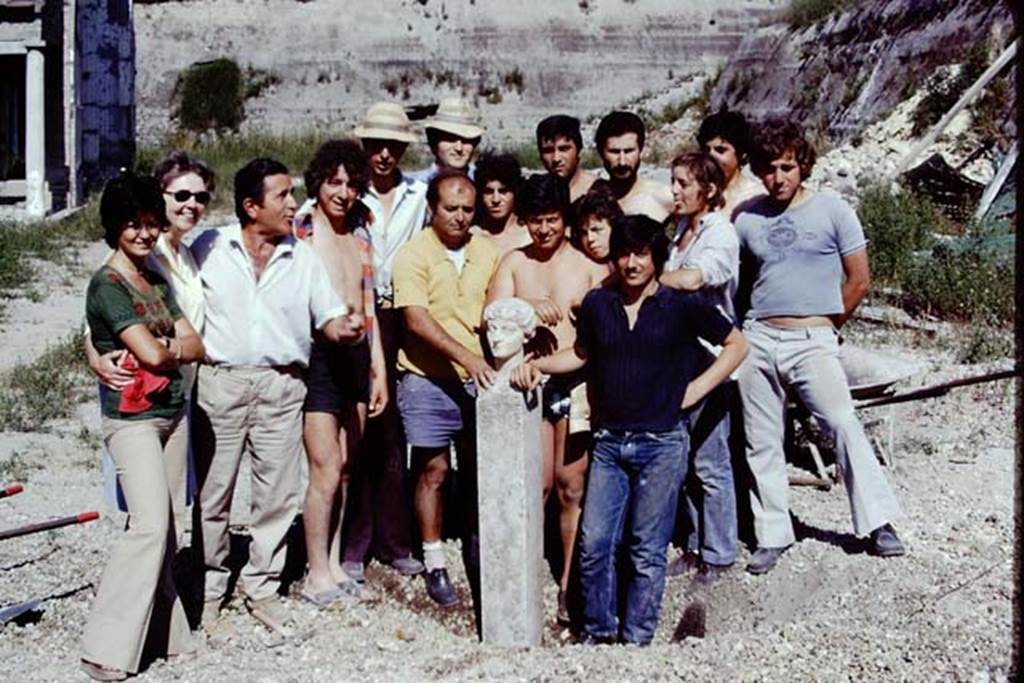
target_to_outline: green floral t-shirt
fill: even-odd
[[[140,271],[153,288],[149,295],[136,290],[118,271],[103,265],[93,276],[87,289],[86,314],[93,345],[102,354],[126,348],[118,333],[135,324],[144,324],[153,335],[159,337],[174,337],[174,322],[183,317],[168,283],[156,273],[148,270]],[[153,403],[152,407],[140,413],[122,413],[119,409],[122,392],[106,389],[102,391],[102,414],[107,417],[125,420],[136,420],[157,417],[172,417],[183,407],[185,399],[182,386],[182,377],[178,370],[163,373],[172,381],[164,390],[148,397]]]

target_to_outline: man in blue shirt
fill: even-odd
[[[747,350],[745,339],[726,317],[700,297],[660,286],[657,280],[667,258],[668,242],[660,223],[643,215],[626,215],[613,221],[610,250],[619,277],[587,294],[581,305],[576,344],[554,355],[529,362],[513,371],[512,384],[521,388],[535,388],[543,373],[562,374],[586,367],[591,388],[594,447],[580,531],[580,575],[585,601],[582,643],[615,641],[648,645],[655,632],[665,580],[666,552],[673,529],[678,492],[687,467],[688,431],[683,411],[697,403],[739,366]],[[622,611],[617,609],[616,549],[624,538],[631,568]],[[724,348],[721,354],[701,373],[706,358],[697,337]]]

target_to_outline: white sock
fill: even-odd
[[[432,571],[436,569],[441,569],[446,567],[442,546],[442,542],[440,540],[432,542],[425,542],[422,544],[424,557],[424,564],[427,571]]]

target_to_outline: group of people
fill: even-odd
[[[854,530],[882,557],[904,553],[891,524],[898,506],[856,415],[838,358],[838,331],[867,291],[869,274],[864,233],[853,210],[837,196],[805,187],[816,156],[799,125],[774,119],[751,131],[741,114],[721,111],[702,122],[695,149],[673,159],[668,186],[639,175],[645,126],[635,114],[614,110],[599,122],[594,141],[607,175],[603,178],[580,167],[584,147],[578,119],[560,114],[540,121],[535,136],[545,171],[525,177],[515,156],[477,153],[484,133],[475,110],[463,98],[445,98],[424,126],[434,163],[414,174],[399,169],[404,151],[418,139],[402,106],[387,101],[371,105],[350,139],[331,140],[318,148],[303,175],[308,202],[297,205],[289,169],[270,158],[253,159],[234,178],[235,225],[206,229],[189,241],[216,189],[211,170],[182,151],[173,152],[147,177],[125,173],[105,186],[99,209],[111,255],[89,283],[87,355],[100,382],[104,437],[130,517],[104,572],[85,632],[82,668],[96,680],[118,680],[139,670],[146,645],[158,655],[189,651],[191,633],[170,568],[191,510],[202,628],[213,633],[229,595],[229,517],[243,453],[251,456],[251,544],[237,584],[250,615],[273,630],[287,631],[292,614],[280,591],[288,531],[301,511],[309,567],[299,596],[320,607],[367,597],[366,563],[374,559],[405,575],[423,575],[428,596],[443,607],[458,604],[441,544],[445,529],[457,529],[472,591],[477,584],[475,396],[498,381],[541,394],[544,499],[555,491],[562,556],[557,619],[577,623],[580,641],[650,643],[656,627],[666,575],[689,572],[711,581],[737,560],[736,491],[749,496],[756,542],[747,570],[769,572],[793,541],[783,443],[787,394],[794,392],[835,440],[837,466],[849,494]],[[526,362],[499,376],[485,339],[489,311],[511,297],[534,314],[518,317],[528,340]],[[678,512],[689,519],[676,560],[667,562]],[[580,618],[570,614],[572,572],[579,574]],[[308,487],[301,491],[302,452],[308,460]],[[734,463],[750,470],[738,487]],[[734,453],[741,429],[746,452]],[[742,170],[747,161],[760,184]]]

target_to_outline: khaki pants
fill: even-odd
[[[278,589],[285,560],[286,535],[301,506],[302,414],[305,386],[300,372],[265,368],[233,368],[203,365],[199,369],[197,406],[194,416],[198,494],[195,502],[194,547],[202,548],[204,560],[203,594],[205,602],[226,598],[230,570],[226,565],[230,549],[228,529],[231,505],[242,456],[246,452],[251,456],[252,474],[249,561],[241,571],[240,584],[243,595],[256,600],[272,596]]]
[[[103,574],[83,636],[83,658],[101,665],[133,673],[137,672],[145,643],[150,642],[160,654],[177,654],[191,650],[189,625],[173,582],[172,563],[176,548],[171,484],[184,469],[188,440],[187,422],[183,412],[172,418],[156,418],[132,421],[103,418],[104,441],[116,464],[118,478],[130,511],[126,531],[115,546]]]
[[[750,501],[758,546],[778,548],[790,545],[795,539],[788,503],[788,477],[783,446],[785,426],[786,390],[792,387],[822,428],[834,438],[836,463],[848,495],[854,533],[862,537],[900,515],[900,508],[854,409],[846,377],[838,358],[837,332],[830,327],[780,328],[756,321],[748,321],[743,328],[751,349],[739,370],[738,379],[743,407],[747,460],[753,480]]]

